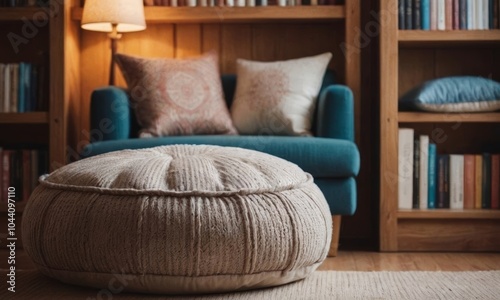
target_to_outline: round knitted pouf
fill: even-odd
[[[24,248],[43,274],[67,283],[100,288],[149,293],[204,293],[242,290],[279,285],[302,279],[311,274],[326,257],[331,239],[331,215],[325,198],[310,176],[294,164],[273,156],[254,151],[227,147],[179,145],[137,150],[118,151],[85,159],[68,165],[43,178],[25,208],[22,227]]]

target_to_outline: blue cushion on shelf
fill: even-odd
[[[437,79],[425,82],[406,93],[399,101],[400,110],[419,110],[433,112],[477,112],[494,111],[500,109],[500,83],[486,78],[470,76],[457,76]]]

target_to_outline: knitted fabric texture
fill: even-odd
[[[229,147],[176,145],[139,150],[125,150],[88,158],[68,165],[42,178],[24,210],[22,229],[24,247],[41,272],[66,283],[107,289],[111,283],[120,280],[126,291],[153,293],[200,293],[234,291],[279,285],[305,278],[325,259],[331,239],[331,216],[325,198],[310,176],[294,164],[270,155],[250,150]]]

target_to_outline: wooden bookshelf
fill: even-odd
[[[155,7],[145,7],[145,16],[148,23],[249,23],[253,23],[273,21],[300,21],[304,20],[311,21],[321,21],[342,20],[346,17],[345,6],[339,5],[333,6],[305,6],[283,7],[276,6],[256,7],[163,7],[159,6]],[[79,7],[75,7],[72,11],[72,19],[80,21],[82,17],[83,9]]]
[[[45,124],[49,122],[49,112],[30,112],[28,113],[0,113],[0,124]]]
[[[43,8],[39,7],[16,7],[10,8],[6,7],[2,7],[1,9],[0,7],[0,22],[9,21],[18,21],[23,19],[27,19],[29,20],[33,19],[33,18],[37,12],[39,12],[43,10]]]
[[[398,99],[414,87],[426,81],[447,76],[480,76],[500,81],[500,30],[446,31],[398,30],[397,8],[398,0],[380,0],[380,9],[389,15],[388,21],[381,24],[380,47],[380,218],[380,251],[500,251],[500,210],[482,209],[471,210],[437,209],[424,209],[400,210],[398,203],[398,132],[399,127],[413,128],[416,135],[428,135],[437,146],[437,150],[439,154],[468,153],[500,153],[500,146],[495,135],[500,128],[500,112],[476,113],[455,113],[399,112],[398,107]]]
[[[458,122],[466,122],[483,123],[500,122],[500,113],[436,113],[414,112],[398,112],[398,121],[401,123],[435,123]]]

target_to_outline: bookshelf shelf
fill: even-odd
[[[413,30],[399,30],[397,36],[398,41],[400,45],[436,44],[465,43],[499,43],[500,45],[500,30],[461,30],[435,31]]]
[[[44,124],[49,122],[49,116],[48,112],[31,112],[29,113],[0,113],[0,124]]]
[[[412,112],[398,112],[398,119],[399,123],[433,123],[440,122],[438,123],[457,122],[484,123],[500,122],[500,113],[496,112],[492,113],[434,113]]]
[[[438,209],[430,210],[421,210],[418,209],[414,210],[399,210],[397,214],[398,219],[500,219],[500,210],[489,210],[485,209],[467,210]]]
[[[43,9],[44,8],[36,7],[16,7],[12,8],[1,8],[0,11],[0,21],[20,21],[25,18],[28,19],[33,19],[34,15],[38,12],[42,11]]]
[[[284,7],[275,6],[257,7],[159,7],[145,7],[145,14],[147,22],[154,23],[229,23],[247,22],[254,23],[270,21],[299,21],[303,20],[314,21],[314,20],[321,21],[344,20],[346,15],[345,6],[339,5],[334,5],[330,6],[306,6]],[[83,11],[82,7],[76,7],[72,9],[72,19],[77,21],[81,20]]]

